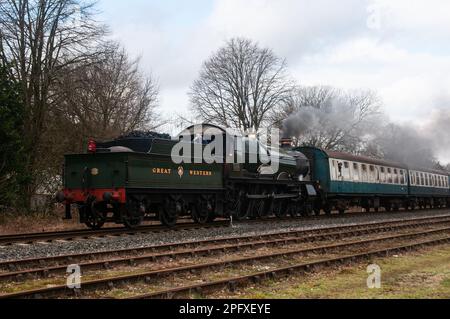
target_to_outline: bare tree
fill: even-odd
[[[138,129],[154,129],[161,125],[160,117],[155,111],[158,99],[158,85],[152,77],[144,77],[139,70],[139,60],[130,60],[126,52],[117,43],[109,43],[107,53],[101,54],[81,65],[74,65],[64,76],[60,77],[56,91],[58,98],[58,111],[79,133],[81,138],[93,137],[101,139],[108,139]]]
[[[235,38],[229,41],[206,61],[203,66],[199,77],[194,83],[190,92],[190,99],[194,110],[203,120],[230,127],[237,127],[245,130],[252,129],[259,129],[264,122],[268,120],[270,113],[275,111],[281,101],[287,98],[291,87],[285,72],[285,61],[279,58],[268,48],[261,48],[255,43],[247,39]]]
[[[350,151],[355,153],[359,152],[365,134],[370,134],[373,123],[378,118],[381,101],[374,92],[361,90],[343,91],[331,87],[317,86],[315,87],[304,87],[296,88],[279,113],[274,119],[276,126],[282,128],[284,135],[295,138],[297,145],[307,145],[319,147],[325,149]]]
[[[93,3],[80,0],[0,0],[0,58],[13,64],[12,72],[22,85],[22,92],[25,114],[23,134],[26,142],[26,167],[34,176],[39,167],[39,158],[42,154],[40,150],[43,143],[43,138],[48,121],[47,115],[54,99],[52,95],[52,86],[58,76],[69,65],[85,60],[92,54],[91,46],[105,34],[105,28],[94,21]],[[36,182],[31,182],[24,191],[25,199],[25,205],[29,204],[31,196],[36,188]]]

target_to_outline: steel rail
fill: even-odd
[[[49,232],[29,233],[25,233],[5,235],[0,235],[0,246],[8,246],[19,243],[28,244],[32,244],[38,242],[51,242],[57,240],[71,241],[77,239],[86,239],[94,237],[101,237],[127,235],[133,235],[142,233],[157,232],[163,232],[192,229],[208,228],[213,227],[221,227],[230,225],[230,221],[228,220],[221,220],[208,224],[199,224],[191,222],[178,223],[173,229],[163,225],[149,225],[137,227],[136,229],[129,229],[122,227],[117,227],[105,228],[98,230],[85,229]],[[375,217],[384,216],[393,216],[396,214],[403,213],[406,211],[396,211],[386,212],[353,212],[342,215],[336,214],[315,216],[317,215],[292,217],[270,217],[254,220],[250,220],[234,221],[239,224],[246,223],[259,223],[295,220],[318,220],[334,218],[350,218],[358,216],[371,216]],[[415,212],[431,211],[436,212],[441,211],[448,212],[447,208],[433,209],[418,209],[414,211],[408,211],[412,213]]]
[[[285,277],[297,274],[302,275],[308,273],[317,271],[325,267],[332,267],[341,266],[365,260],[375,257],[386,257],[392,254],[405,251],[409,251],[422,248],[426,246],[445,244],[450,243],[450,237],[445,237],[411,244],[374,250],[362,253],[329,258],[311,262],[297,264],[285,267],[281,267],[267,271],[258,272],[247,275],[219,280],[168,289],[162,291],[134,296],[124,299],[171,299],[177,297],[188,297],[193,294],[201,295],[203,297],[209,292],[216,291],[221,289],[228,288],[231,293],[240,287],[244,287],[248,283],[257,284],[266,279],[274,279],[282,276]]]
[[[185,223],[178,224],[172,228],[160,225],[152,225],[142,226],[135,229],[117,228],[106,228],[98,230],[76,230],[52,232],[13,234],[0,236],[0,246],[7,246],[18,243],[31,244],[37,242],[50,242],[56,240],[61,240],[70,241],[76,239],[84,238],[86,239],[94,237],[118,236],[123,235],[133,235],[142,233],[157,232],[180,231],[178,230],[196,229],[229,226],[229,221],[224,221],[217,221],[209,224]]]
[[[295,237],[294,239],[301,240],[300,236],[317,236],[304,239],[311,241],[315,238],[318,240],[332,237],[336,239],[351,235],[365,234],[378,231],[383,231],[397,229],[436,225],[450,221],[450,216],[441,216],[437,217],[431,217],[397,220],[386,221],[375,223],[366,223],[354,225],[342,225],[323,228],[279,232],[259,235],[236,236],[214,239],[209,239],[197,241],[190,241],[136,248],[114,250],[90,253],[73,254],[58,256],[6,261],[0,262],[0,269],[8,270],[8,273],[0,273],[0,280],[10,279],[27,274],[34,275],[48,275],[52,272],[62,271],[66,265],[75,263],[85,265],[87,268],[102,264],[106,266],[126,260],[134,262],[147,258],[151,259],[162,258],[165,256],[177,256],[172,250],[201,247],[212,245],[269,239],[275,239],[289,237]],[[86,263],[86,261],[103,258],[101,257],[109,257],[110,259],[94,262]],[[169,250],[170,254],[164,254],[156,255],[155,253]],[[111,259],[111,256],[117,257],[125,254],[127,258],[119,258]],[[36,269],[29,269],[32,267],[40,267]],[[28,270],[24,269],[26,266]]]
[[[422,227],[425,225],[433,225],[446,224],[450,223],[450,218],[449,220],[429,222],[425,223],[408,223],[397,225],[390,225],[380,226],[373,228],[367,228],[355,230],[341,231],[324,234],[301,234],[293,232],[277,233],[272,237],[267,235],[266,240],[260,240],[259,236],[252,238],[245,238],[246,242],[242,243],[238,241],[234,244],[221,245],[216,247],[210,247],[191,250],[184,250],[176,252],[172,251],[158,254],[150,254],[120,258],[116,258],[92,262],[76,263],[83,271],[88,270],[108,269],[115,266],[125,265],[130,265],[135,266],[139,264],[150,262],[154,262],[168,258],[173,259],[187,257],[189,258],[207,256],[228,251],[238,251],[244,249],[251,249],[259,247],[284,245],[329,240],[334,240],[364,235],[377,234],[383,232]],[[67,269],[67,265],[59,265],[57,266],[0,273],[0,282],[10,280],[20,281],[29,278],[41,277],[45,276],[48,277],[60,274],[65,274]]]
[[[30,244],[37,242],[51,242],[55,240],[63,240],[70,241],[76,239],[86,239],[94,237],[119,236],[122,235],[132,235],[151,232],[163,232],[192,229],[227,226],[231,223],[228,219],[204,225],[190,222],[178,223],[173,229],[163,225],[148,225],[139,227],[135,229],[129,229],[122,227],[113,227],[96,230],[84,229],[50,232],[30,233],[25,233],[5,235],[0,235],[0,246],[8,246],[19,243]],[[293,220],[317,220],[339,218],[351,218],[357,216],[378,216],[383,215],[392,216],[406,212],[398,210],[389,212],[385,211],[379,212],[354,212],[341,215],[337,214],[325,215],[319,215],[288,217],[267,217],[255,220],[248,220],[235,221],[235,223],[258,223],[286,221]],[[416,212],[431,211],[435,212],[442,211],[448,212],[448,208],[427,208],[425,209],[418,209],[410,212]]]
[[[271,260],[275,258],[313,253],[325,253],[332,250],[355,247],[395,240],[408,239],[450,232],[450,227],[446,227],[437,229],[398,235],[386,236],[380,238],[363,240],[343,243],[319,246],[315,247],[291,250],[256,256],[238,258],[214,262],[206,263],[148,271],[136,274],[132,274],[94,280],[82,282],[82,292],[94,289],[112,289],[116,284],[142,281],[146,282],[150,282],[155,278],[161,278],[165,276],[188,272],[192,273],[206,269],[214,269],[219,267],[232,266],[244,263],[265,260]],[[65,285],[58,285],[52,287],[42,288],[0,295],[0,299],[33,298],[52,297],[64,295],[68,295],[81,294],[81,290],[74,289],[70,289]],[[448,241],[450,236],[438,239]]]

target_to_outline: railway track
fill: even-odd
[[[229,221],[224,220],[202,225],[197,223],[189,222],[181,223],[172,228],[168,228],[162,225],[150,225],[144,226],[134,229],[127,229],[122,227],[106,228],[98,230],[76,230],[52,232],[33,233],[29,233],[6,235],[0,236],[0,246],[8,246],[19,243],[24,244],[32,244],[38,242],[52,242],[57,240],[68,241],[72,241],[78,239],[87,239],[95,237],[97,238],[101,237],[130,235],[143,234],[153,232],[162,232],[195,229],[206,228],[225,227],[229,225]]]
[[[221,220],[203,225],[191,222],[185,222],[178,224],[172,228],[161,225],[148,225],[139,227],[135,229],[129,229],[122,227],[117,227],[105,228],[98,230],[91,230],[87,229],[51,232],[27,233],[4,235],[0,236],[0,248],[17,244],[50,243],[56,241],[72,241],[80,239],[101,238],[111,236],[118,236],[142,234],[154,232],[163,232],[183,230],[222,227],[230,226],[230,220]],[[306,220],[317,220],[335,218],[351,218],[355,216],[381,216],[393,216],[395,212],[362,212],[358,213],[350,213],[343,215],[326,215],[290,218],[269,218],[253,220],[235,221],[235,223],[256,223],[267,222],[305,219]]]
[[[200,256],[206,253],[210,254],[228,250],[274,244],[296,242],[310,242],[331,239],[341,239],[351,236],[372,234],[379,232],[446,224],[450,224],[450,216],[443,217],[431,217],[406,220],[396,220],[384,222],[357,224],[353,226],[336,226],[310,230],[286,231],[256,236],[249,236],[231,237],[191,242],[184,242],[131,249],[114,250],[83,254],[73,254],[51,257],[15,260],[0,262],[0,280],[23,280],[27,278],[48,276],[65,273],[68,264],[79,264],[83,270],[88,270],[108,268],[118,265],[136,264],[150,261],[154,262],[166,258],[179,258],[185,256]]]
[[[411,244],[401,245],[368,251],[363,253],[349,254],[333,258],[326,258],[310,262],[296,264],[285,267],[281,267],[267,271],[258,272],[247,275],[201,283],[172,288],[152,293],[137,295],[125,299],[172,299],[176,297],[188,297],[193,294],[205,296],[209,292],[216,291],[227,287],[232,293],[238,288],[249,283],[257,284],[266,279],[275,279],[282,276],[288,276],[297,273],[303,274],[316,271],[326,267],[341,266],[348,264],[366,260],[373,257],[385,257],[397,253],[406,252],[432,245],[446,244],[450,243],[450,235],[444,238],[422,241]]]
[[[442,217],[421,218],[346,226],[338,226],[315,230],[295,231],[264,235],[227,238],[191,243],[183,243],[151,247],[152,253],[117,258],[80,264],[82,270],[92,270],[126,265],[134,267],[142,263],[188,258],[195,259],[195,263],[160,269],[147,270],[131,274],[92,280],[82,281],[82,293],[102,289],[110,289],[128,283],[150,283],[164,278],[197,273],[211,269],[221,269],[255,262],[261,264],[269,260],[288,258],[295,256],[307,256],[313,254],[327,254],[332,253],[341,255],[302,263],[296,263],[288,267],[279,267],[263,272],[259,272],[223,279],[185,285],[168,289],[163,289],[150,293],[139,295],[133,298],[159,298],[172,297],[179,294],[187,294],[228,285],[232,289],[241,283],[300,270],[307,270],[318,266],[350,261],[354,258],[361,258],[384,252],[388,252],[430,244],[448,242],[450,238],[450,216]],[[51,287],[0,295],[0,298],[24,298],[74,296],[74,291],[69,289],[64,284]],[[55,266],[0,274],[0,278],[4,280],[30,276],[55,275],[65,272],[66,266]],[[218,260],[202,263],[198,262],[199,258],[212,257],[237,251],[253,251],[261,247],[269,247],[278,248],[276,252]],[[358,249],[373,245],[386,245],[390,246],[366,251],[368,252],[342,255],[342,251]],[[375,238],[348,241],[362,236],[375,236]],[[290,247],[300,244],[306,244],[301,247]],[[81,257],[72,255],[71,259]],[[420,240],[429,237],[433,239]],[[336,243],[336,239],[343,242]],[[80,291],[74,290],[80,295]]]

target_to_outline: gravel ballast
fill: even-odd
[[[432,210],[430,211],[398,212],[391,215],[382,213],[370,215],[365,214],[341,217],[336,215],[321,219],[310,219],[306,218],[278,221],[278,220],[254,223],[235,223],[233,227],[208,228],[191,230],[171,231],[160,233],[152,233],[113,237],[96,238],[63,242],[54,242],[43,244],[36,243],[28,245],[17,244],[0,248],[0,261],[57,256],[62,255],[137,248],[171,243],[219,238],[225,237],[275,233],[275,232],[314,229],[343,225],[353,225],[362,223],[377,222],[401,219],[408,219],[435,216],[450,216],[450,210]]]

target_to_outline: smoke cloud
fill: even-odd
[[[285,119],[282,123],[283,137],[294,137],[298,145],[311,145],[326,149],[340,150],[344,151],[355,152],[359,150],[364,137],[374,131],[374,124],[381,119],[380,115],[376,111],[376,105],[371,109],[366,110],[362,109],[360,104],[349,102],[348,98],[336,96],[332,96],[319,106],[300,106],[297,111]]]
[[[399,124],[391,123],[385,115],[380,115],[361,122],[356,121],[355,109],[335,100],[331,100],[325,107],[321,108],[306,106],[290,116],[283,123],[283,136],[288,137],[297,137],[299,145],[310,145],[332,150],[341,150],[389,160],[402,163],[416,167],[438,168],[437,162],[444,166],[450,162],[450,110],[444,110],[434,111],[422,125],[410,124]],[[450,168],[450,164],[446,167]]]

